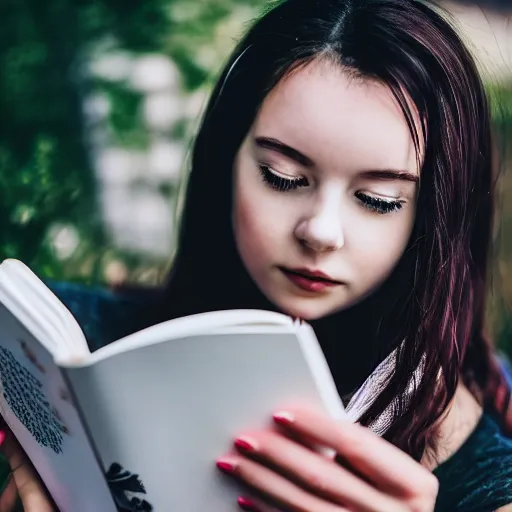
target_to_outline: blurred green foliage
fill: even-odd
[[[122,144],[136,147],[145,145],[144,130],[138,118],[140,94],[120,84],[102,82],[87,73],[88,62],[96,57],[97,47],[113,45],[134,54],[158,52],[170,56],[180,68],[185,88],[200,88],[212,75],[212,70],[199,66],[194,59],[193,48],[211,44],[221,21],[232,13],[235,0],[122,0],[3,0],[0,4],[0,209],[1,227],[0,258],[17,257],[45,275],[60,279],[79,279],[87,281],[102,281],[101,266],[102,254],[113,249],[104,231],[98,213],[96,184],[90,158],[83,108],[84,97],[90,90],[101,90],[107,95],[112,106],[110,120],[112,132]],[[57,223],[72,224],[79,233],[80,246],[71,259],[64,264],[57,259],[48,239],[48,229]],[[137,265],[133,255],[124,255],[129,266]]]
[[[141,94],[121,81],[115,82],[93,76],[89,71],[90,63],[104,52],[117,48],[136,56],[155,53],[168,56],[179,69],[184,94],[208,88],[243,27],[243,22],[254,16],[262,6],[262,0],[125,0],[2,0],[0,7],[0,258],[19,257],[38,272],[52,278],[104,283],[103,265],[107,256],[120,259],[129,271],[129,280],[137,280],[136,270],[164,269],[168,262],[125,252],[114,245],[105,230],[99,212],[97,182],[92,164],[87,122],[84,113],[84,98],[92,91],[99,91],[109,100],[109,131],[118,145],[144,149],[147,144],[147,134],[140,120]],[[502,346],[511,346],[512,334],[512,268],[512,208],[502,199],[499,212],[501,229],[496,239],[497,255],[494,260],[494,282],[490,303],[491,322]],[[512,131],[512,84],[490,87],[496,130],[507,147]],[[51,243],[50,230],[57,225],[72,225],[78,236],[78,246],[71,256],[60,260]],[[187,126],[185,121],[176,125],[170,135],[186,142]],[[512,196],[512,181],[505,173],[500,182],[504,196]],[[172,186],[162,192],[171,196],[176,192]]]
[[[487,86],[488,95],[490,99],[498,157],[496,169],[496,204],[495,227],[492,252],[489,289],[488,312],[489,330],[498,347],[512,356],[512,208],[512,177],[510,173],[511,158],[510,151],[512,139],[512,83],[499,84],[493,83]]]
[[[116,37],[124,47],[140,51],[151,51],[161,47],[163,35],[171,28],[166,13],[167,3],[157,0],[146,0],[142,2],[109,0],[93,1],[50,0],[43,2],[36,0],[4,0],[0,7],[0,207],[2,221],[1,230],[0,258],[16,256],[47,275],[58,278],[66,277],[66,268],[57,261],[47,240],[48,228],[58,222],[72,223],[78,230],[83,248],[101,252],[106,242],[95,203],[95,179],[91,168],[84,130],[82,95],[91,85],[83,70],[91,44],[107,35]],[[99,279],[98,273],[92,265],[90,279]],[[120,96],[120,104],[127,100]]]

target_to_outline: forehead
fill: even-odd
[[[389,89],[376,81],[364,80],[352,77],[341,68],[325,62],[315,62],[293,72],[282,80],[267,96],[255,121],[253,129],[256,135],[274,137],[308,155],[320,166],[344,165],[355,170],[385,168],[418,169],[414,144],[406,121],[400,107]]]

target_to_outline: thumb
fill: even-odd
[[[24,512],[54,512],[58,509],[52,505],[44,487],[32,465],[19,444],[10,430],[4,424],[2,430],[0,430],[0,450],[7,460],[11,470],[11,474],[8,482],[0,498],[0,512],[13,512],[17,509],[16,506],[21,501]]]

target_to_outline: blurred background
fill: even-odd
[[[18,257],[41,275],[54,279],[104,285],[137,284],[156,285],[167,271],[174,246],[176,198],[192,136],[211,87],[240,34],[265,5],[264,0],[44,0],[0,0],[0,259]],[[499,184],[500,203],[489,305],[490,326],[499,345],[512,355],[512,179],[506,149],[512,136],[512,29],[510,0],[486,0],[477,5],[470,1],[444,4],[477,58],[492,99],[494,119],[505,159]]]

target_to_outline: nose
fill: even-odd
[[[304,246],[316,252],[328,252],[335,251],[342,248],[345,242],[342,221],[342,210],[340,202],[341,193],[337,190],[333,190],[321,196],[314,206],[311,213],[302,217],[297,224],[295,231],[295,235],[298,241]]]

